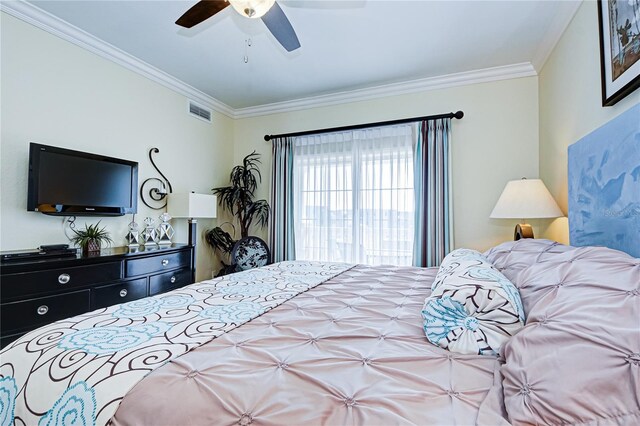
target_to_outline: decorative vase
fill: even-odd
[[[133,220],[129,225],[129,230],[126,236],[127,244],[128,248],[134,248],[140,246],[140,238],[139,225]]]
[[[82,248],[83,255],[90,256],[94,256],[100,253],[101,247],[99,242],[95,240],[88,240],[87,244]]]
[[[164,246],[173,244],[171,240],[175,232],[172,226],[168,221],[172,218],[169,214],[165,212],[159,216],[161,222],[156,229],[156,241],[158,245]]]
[[[146,246],[149,245],[156,245],[156,230],[154,226],[154,220],[150,217],[144,218],[145,227],[142,232],[142,244]]]
[[[238,271],[241,271],[264,266],[270,263],[270,251],[266,242],[259,238],[254,236],[250,236],[241,239],[235,243],[231,253],[232,264],[234,265]]]

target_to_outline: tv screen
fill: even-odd
[[[138,163],[126,160],[44,145],[30,143],[28,210],[58,215],[94,215],[109,216],[135,213],[137,209],[137,173]]]

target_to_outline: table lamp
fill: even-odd
[[[214,195],[192,193],[173,193],[169,194],[167,202],[167,212],[174,218],[188,218],[189,228],[189,245],[195,246],[197,240],[196,236],[197,222],[197,218],[216,218],[217,210],[217,197]]]
[[[546,218],[555,218],[564,216],[557,204],[541,179],[523,179],[508,181],[489,218],[508,219],[521,219],[523,222],[516,225],[514,233],[514,240],[518,240],[522,238],[534,238],[532,226],[526,223],[525,218],[529,219]]]

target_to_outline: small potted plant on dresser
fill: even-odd
[[[100,221],[96,224],[88,225],[85,224],[85,229],[81,230],[73,230],[74,234],[70,241],[79,246],[82,250],[82,255],[89,256],[99,254],[103,244],[107,244],[110,245],[113,241],[110,237],[106,227],[99,228]]]

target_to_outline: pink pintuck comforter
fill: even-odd
[[[134,387],[122,402],[113,419],[114,425],[169,425],[256,424],[271,425],[294,424],[331,425],[354,424],[380,425],[403,424],[496,424],[504,423],[498,395],[491,394],[498,362],[495,357],[454,354],[430,344],[424,337],[420,312],[437,270],[407,267],[377,267],[357,266],[306,292],[235,330],[185,354],[151,373]]]
[[[502,244],[485,253],[486,258],[518,288],[526,316],[526,325],[504,344],[500,357],[456,354],[429,343],[424,333],[421,310],[438,268],[379,267],[287,261],[245,273],[195,284],[163,295],[111,307],[53,323],[28,334],[3,350],[0,365],[0,424],[33,423],[54,425],[71,418],[115,425],[403,425],[521,425],[562,424],[583,425],[640,425],[640,259],[607,248],[575,248],[543,240],[524,240]]]

